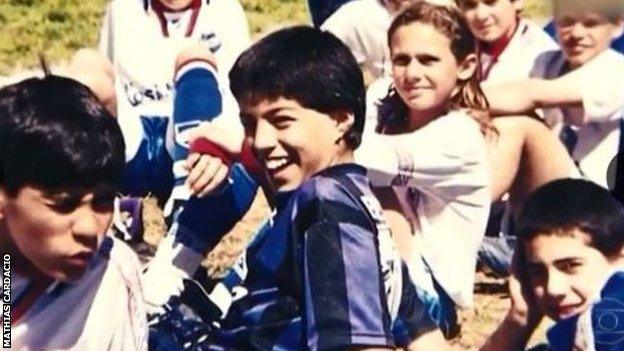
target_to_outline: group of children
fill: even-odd
[[[456,0],[456,6],[399,1],[385,34],[390,76],[373,83],[367,95],[360,60],[339,37],[311,27],[291,27],[266,35],[230,62],[214,41],[228,36],[215,29],[213,35],[195,34],[194,25],[210,6],[225,6],[226,1],[113,1],[109,7],[103,44],[112,59],[117,100],[116,120],[96,98],[103,95],[70,79],[51,76],[31,79],[0,89],[0,247],[13,259],[11,312],[12,349],[135,350],[387,350],[401,347],[410,350],[445,350],[459,330],[456,308],[471,307],[477,258],[510,276],[511,308],[482,350],[522,350],[545,315],[554,320],[547,350],[616,350],[624,348],[618,341],[618,304],[623,297],[624,208],[606,188],[621,190],[618,156],[624,100],[624,58],[608,47],[621,33],[623,8],[612,1],[583,2],[554,0],[554,20],[561,49],[539,28],[520,17],[521,0]],[[169,232],[144,270],[134,254],[116,235],[113,216],[119,216],[117,191],[137,196],[153,190],[171,211]],[[203,258],[247,211],[259,187],[271,201],[272,214],[256,231],[237,263],[219,280],[193,279]],[[504,198],[501,228],[484,241],[492,205]],[[123,38],[113,32],[133,21],[146,31],[140,38]],[[210,43],[209,48],[185,45],[193,34]],[[234,112],[240,115],[242,134],[226,117]],[[615,167],[612,185],[607,183],[608,167]],[[151,60],[157,49],[165,53],[161,61]],[[158,34],[167,39],[155,45]]]

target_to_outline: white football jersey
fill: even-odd
[[[136,255],[125,243],[111,237],[106,237],[96,255],[82,278],[78,282],[66,283],[55,282],[40,296],[22,317],[12,327],[11,350],[64,350],[87,351],[101,350],[122,351],[147,350],[147,322],[140,279],[141,267]],[[27,279],[12,272],[14,293],[19,294],[29,283]]]
[[[222,89],[224,113],[238,118],[238,107],[229,90],[227,75],[235,60],[250,44],[248,24],[242,7],[238,0],[201,0],[199,8],[176,13],[164,13],[161,18],[151,4],[154,0],[111,0],[107,8],[100,37],[100,51],[112,61],[116,75],[115,86],[118,103],[118,119],[123,131],[126,144],[126,158],[131,159],[138,149],[142,133],[142,127],[139,116],[171,117],[173,111],[174,65],[178,53],[192,41],[197,41],[206,45],[208,49],[214,53],[216,59],[220,85]],[[171,144],[172,136],[167,141]]]

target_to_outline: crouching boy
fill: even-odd
[[[624,344],[622,339],[621,308],[624,295],[624,207],[605,189],[591,182],[578,179],[563,179],[551,182],[538,189],[528,199],[518,220],[518,232],[519,242],[516,253],[516,278],[510,281],[512,306],[503,322],[483,347],[481,351],[510,350],[524,350],[528,340],[545,315],[556,322],[547,334],[548,345],[537,349],[542,350],[622,350]]]
[[[72,80],[55,76],[24,80],[0,90],[0,250],[11,257],[11,350],[62,350],[147,350],[147,329],[139,279],[139,263],[134,253],[124,244],[107,235],[112,220],[115,195],[124,164],[124,142],[117,123],[86,87]]]

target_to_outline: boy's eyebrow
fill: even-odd
[[[283,110],[287,110],[291,108],[287,107],[275,107],[263,113],[263,116],[272,116]],[[253,114],[246,113],[241,111],[239,114],[240,118],[248,119],[252,119],[253,118]]]
[[[266,118],[270,118],[269,119],[274,117],[281,112],[284,111],[292,110],[294,108],[286,107],[288,106],[284,107],[276,107],[265,112],[263,116]]]
[[[567,257],[555,260],[554,262],[553,260],[553,264],[558,265],[556,264],[561,264],[568,263],[572,261],[580,261],[583,259],[580,257],[573,256],[571,257]]]
[[[43,196],[47,198],[54,199],[62,199],[77,198],[82,199],[86,194],[91,193],[95,196],[99,196],[112,194],[116,193],[115,187],[111,186],[103,185],[95,188],[89,189],[87,192],[83,189],[57,190],[42,190]]]

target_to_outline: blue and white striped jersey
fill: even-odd
[[[214,336],[214,349],[267,350],[326,350],[343,349],[358,345],[392,347],[405,344],[421,333],[437,328],[420,300],[396,251],[379,203],[371,192],[365,169],[351,163],[326,169],[307,181],[294,192],[280,195],[276,215],[262,226],[244,254],[222,281],[217,284],[210,295],[213,301],[225,314]]]

